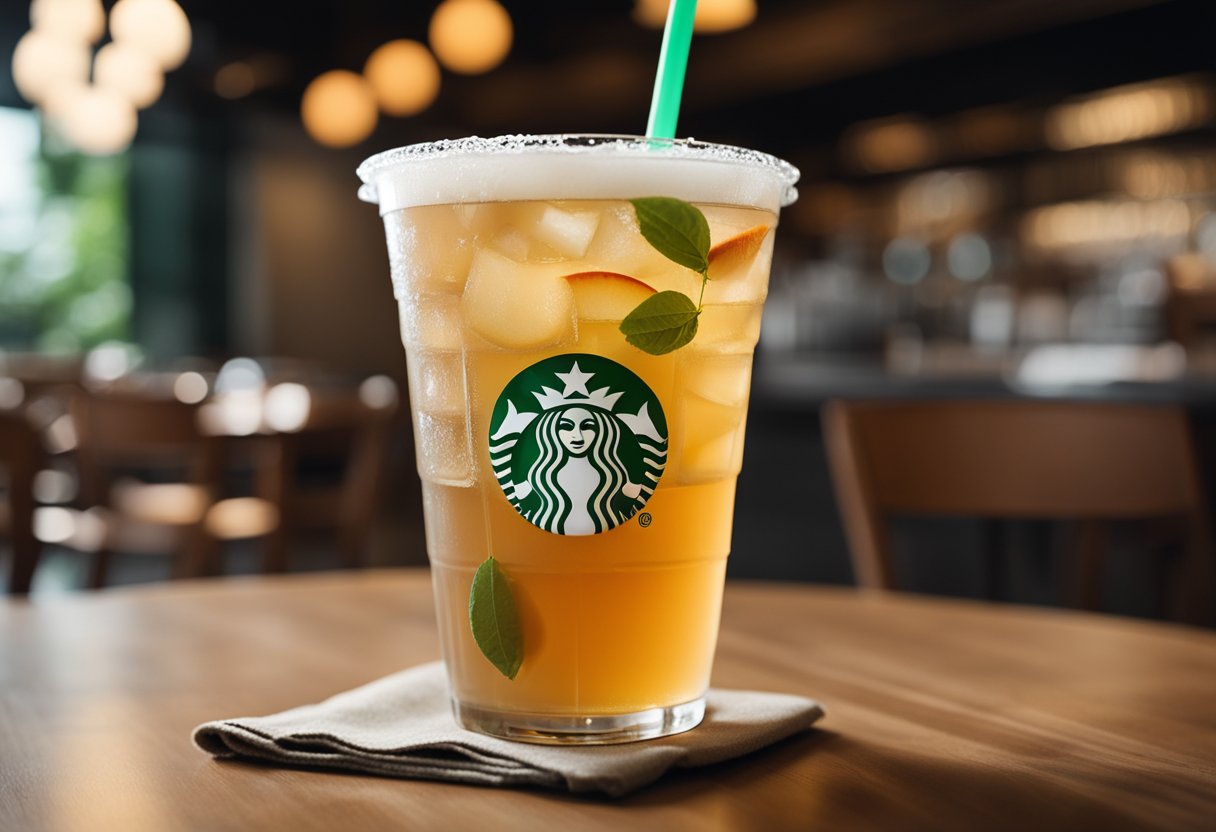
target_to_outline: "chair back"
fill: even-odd
[[[1095,520],[1181,516],[1189,520],[1193,559],[1210,559],[1210,529],[1190,431],[1184,412],[1175,407],[1022,401],[836,402],[824,407],[824,432],[833,480],[859,584],[866,587],[895,589],[886,524],[891,515],[908,514]]]
[[[258,494],[279,506],[282,521],[277,531],[270,536],[263,557],[263,572],[279,572],[287,568],[288,537],[304,529],[327,528],[337,530],[340,553],[346,566],[359,566],[365,562],[366,544],[380,506],[393,436],[398,427],[399,410],[396,385],[384,376],[368,378],[358,391],[313,389],[295,383],[276,386],[267,394],[267,421],[280,431],[263,449]],[[340,460],[342,473],[338,481],[325,485],[304,485],[297,473],[301,463],[311,459]]]
[[[220,450],[217,439],[206,435],[198,428],[198,405],[184,403],[175,399],[132,392],[106,392],[90,391],[80,393],[72,399],[71,414],[76,436],[82,498],[87,504],[102,505],[107,503],[111,474],[116,467],[138,465],[182,467],[186,472],[186,482],[218,489],[221,466]]]

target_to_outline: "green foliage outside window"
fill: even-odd
[[[39,132],[35,116],[22,110],[0,110],[0,349],[77,352],[110,340],[128,340],[131,299],[128,264],[127,156],[91,157],[58,149]]]

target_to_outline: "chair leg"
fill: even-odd
[[[339,533],[339,547],[344,567],[353,569],[366,567],[366,535],[363,527],[352,527],[348,526],[341,529]]]
[[[41,543],[34,535],[32,524],[35,507],[30,488],[16,487],[8,495],[11,517],[11,548],[12,558],[8,591],[12,595],[24,595],[29,593],[41,551]]]
[[[1087,610],[1096,610],[1099,594],[1100,584],[1107,540],[1105,523],[1098,520],[1085,520],[1079,522],[1076,528],[1074,572],[1071,590],[1072,605]]]
[[[849,548],[856,583],[861,589],[896,589],[895,574],[887,537],[886,523],[869,487],[867,468],[862,462],[860,437],[846,405],[840,402],[830,402],[823,408],[822,419],[825,445],[836,498]]]
[[[110,549],[103,548],[94,552],[90,566],[87,581],[87,588],[94,590],[104,588],[111,557]]]
[[[993,518],[986,518],[981,521],[984,559],[984,574],[985,594],[988,600],[1000,600],[1005,594],[1004,588],[1005,582],[1004,568],[1005,564],[1003,526],[1001,521]]]
[[[1216,588],[1216,554],[1213,550],[1213,535],[1205,517],[1196,517],[1191,520],[1186,546],[1176,572],[1180,586],[1180,599],[1179,618],[1182,622],[1198,625],[1212,625],[1216,616],[1216,605],[1212,596]]]
[[[205,577],[217,575],[222,571],[220,567],[221,553],[219,541],[200,527],[191,531],[181,545],[180,553],[173,564],[172,577],[176,579]]]
[[[287,572],[288,550],[287,530],[281,524],[264,538],[261,569],[263,573],[270,574]]]
[[[288,560],[289,530],[292,519],[291,501],[292,481],[295,472],[296,448],[293,439],[287,435],[280,435],[261,443],[257,457],[256,492],[259,497],[268,501],[278,510],[277,526],[263,539],[261,571],[267,574],[287,572]]]

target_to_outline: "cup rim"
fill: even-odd
[[[654,138],[624,134],[573,133],[569,134],[512,134],[489,137],[472,136],[458,139],[445,139],[402,146],[371,155],[360,164],[356,172],[363,184],[359,191],[359,198],[371,202],[377,202],[377,180],[381,174],[411,163],[446,159],[511,154],[519,155],[542,154],[581,154],[637,156],[661,153],[665,158],[737,165],[753,168],[777,177],[782,187],[781,207],[787,206],[797,199],[796,183],[801,172],[790,163],[767,153],[737,146],[700,141],[693,138]]]

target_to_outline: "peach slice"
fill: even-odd
[[[622,321],[637,305],[655,293],[655,289],[640,280],[620,273],[601,271],[590,271],[564,275],[573,292],[578,318],[583,320]]]
[[[759,251],[762,243],[771,229],[768,225],[756,225],[712,247],[708,255],[710,280],[718,280],[727,279],[746,272],[748,267]]]

